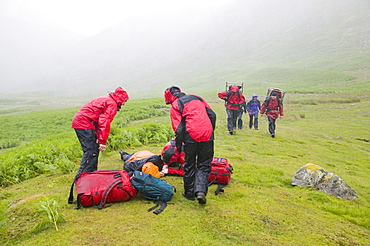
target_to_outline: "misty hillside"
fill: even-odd
[[[0,47],[2,54],[4,49],[9,50],[6,62],[2,59],[1,65],[7,64],[8,69],[0,71],[2,87],[9,91],[23,88],[30,93],[50,92],[54,95],[99,96],[104,92],[121,86],[129,91],[131,98],[160,97],[166,87],[175,84],[192,93],[211,88],[217,91],[223,88],[225,81],[239,81],[246,82],[265,79],[262,72],[276,67],[334,71],[358,71],[367,75],[370,62],[370,2],[366,0],[347,0],[333,1],[329,0],[297,1],[288,0],[280,1],[254,1],[234,0],[217,11],[203,15],[176,13],[147,18],[143,17],[131,18],[96,35],[75,43],[66,49],[58,50],[56,44],[54,52],[47,52],[49,57],[35,49],[31,42],[38,42],[43,45],[42,39],[25,42],[33,50],[21,53],[26,61],[21,63],[17,49],[9,41],[6,47]],[[29,69],[30,62],[37,69]],[[35,53],[41,55],[35,58]]]
[[[22,85],[30,82],[29,78],[37,78],[41,76],[47,68],[47,64],[54,60],[60,53],[60,51],[83,39],[84,37],[66,30],[54,28],[33,24],[9,18],[2,17],[0,20],[0,65],[1,69],[0,72],[1,88],[3,92],[15,89],[17,84]]]

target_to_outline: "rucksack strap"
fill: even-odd
[[[74,200],[73,202],[74,198],[73,193],[74,188],[75,180],[74,180],[71,186],[70,191],[69,197],[68,200],[68,204],[73,204]]]
[[[152,207],[147,210],[149,212],[153,210],[159,206],[161,207],[159,208],[152,212],[157,215],[163,211],[167,206],[167,203],[163,201],[160,200],[155,202],[156,205]]]
[[[222,192],[224,192],[224,189],[223,189],[226,185],[227,184],[222,184],[218,183],[218,186],[215,192],[215,195],[217,195]]]
[[[68,199],[68,203],[71,204],[76,203],[73,201],[74,199],[73,195],[74,185],[76,181],[81,175],[81,173],[78,173],[75,177],[72,183],[70,190],[69,198]]]
[[[108,188],[104,191],[101,202],[97,205],[92,205],[95,207],[99,209],[99,210],[102,209],[106,202],[107,198],[108,195],[113,188],[117,183],[122,182],[122,179],[118,179],[116,180],[108,186]],[[118,177],[120,177],[119,175]],[[115,177],[116,179],[116,176]]]

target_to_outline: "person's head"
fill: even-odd
[[[164,93],[164,96],[166,104],[171,104],[178,98],[186,94],[180,91],[182,90],[179,87],[175,86],[170,86],[172,87],[167,88]]]
[[[258,96],[257,94],[253,94],[252,97],[253,100],[257,100]]]
[[[129,98],[128,93],[120,87],[117,87],[113,93],[109,93],[110,96],[116,101],[117,105],[117,110],[119,111],[121,109],[122,105],[124,105],[127,100],[128,102]]]
[[[176,146],[175,139],[176,138],[172,138],[163,148],[161,154],[163,162],[167,165],[172,166],[177,166],[181,165],[185,162],[184,157],[184,153],[182,150],[180,154]]]
[[[278,93],[277,92],[273,92],[271,95],[271,98],[274,100],[276,100],[277,96],[278,98]]]

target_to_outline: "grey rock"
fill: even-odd
[[[351,189],[349,185],[339,176],[326,170],[319,166],[314,164],[308,163],[300,168],[300,169],[296,171],[292,179],[292,186],[310,187],[314,187],[321,191],[334,196],[344,199],[354,199],[359,198],[355,191]]]

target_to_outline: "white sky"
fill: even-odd
[[[233,0],[0,0],[0,16],[10,17],[34,23],[64,28],[83,35],[94,35],[127,18],[133,15],[141,14],[148,15],[153,12],[160,13],[179,11],[203,11],[218,7]]]

